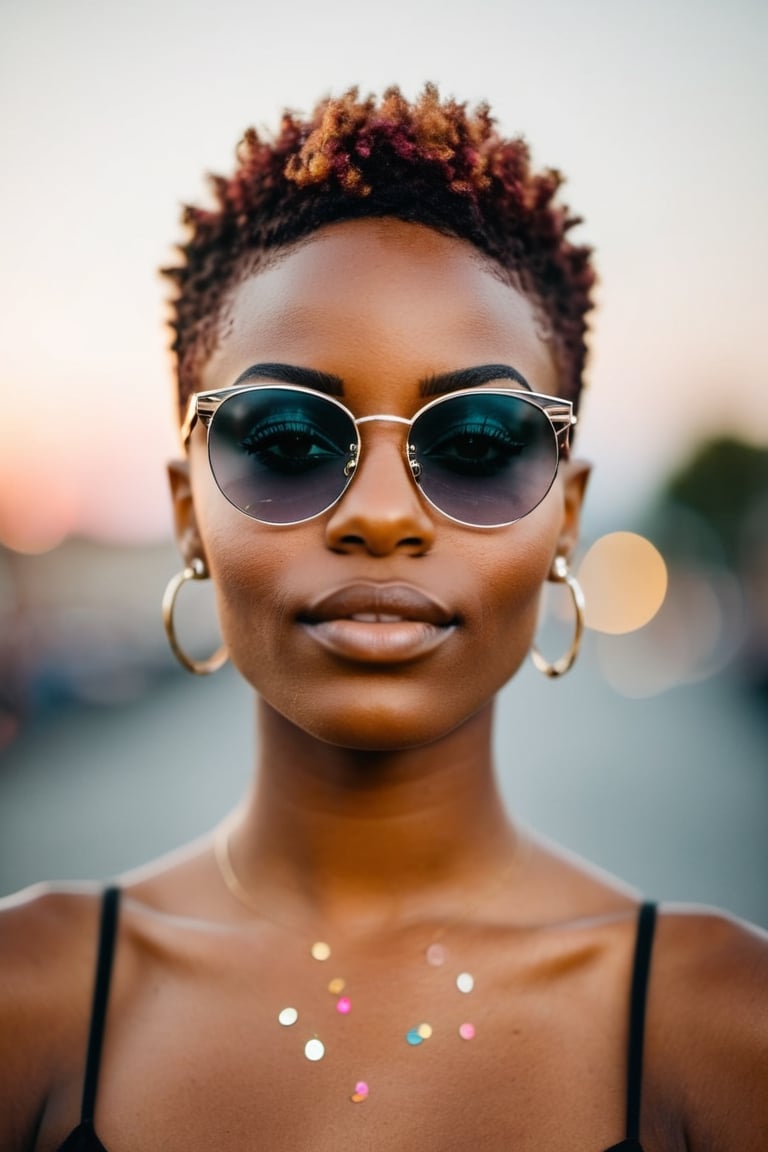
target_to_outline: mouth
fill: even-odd
[[[347,618],[364,623],[398,623],[405,619],[405,617],[394,614],[371,612],[366,613],[356,613]]]
[[[424,623],[440,627],[447,627],[458,622],[456,615],[436,598],[413,586],[406,585],[361,582],[343,586],[320,597],[301,613],[299,618],[302,623],[314,624],[343,619],[364,623],[391,624],[405,622]]]
[[[458,616],[437,599],[421,590],[409,585],[358,583],[342,587],[320,597],[298,616],[299,622],[324,648],[343,658],[366,663],[388,663],[408,661],[431,652],[445,641],[459,623]]]

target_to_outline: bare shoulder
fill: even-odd
[[[714,1021],[721,1016],[733,1025],[749,1022],[753,1027],[748,1030],[753,1034],[759,1025],[768,1026],[768,932],[719,910],[702,907],[665,906],[660,912],[654,954],[655,976],[664,994],[675,994],[669,1005],[679,1011]],[[701,995],[706,995],[707,1012],[702,1012]]]
[[[759,1142],[768,1131],[768,933],[715,909],[668,907],[659,916],[652,963],[648,1023],[648,1066],[663,1072],[667,1084],[674,1083],[691,1150],[716,1147],[720,1150],[767,1147]]]
[[[99,913],[100,895],[97,887],[85,886],[56,888],[45,885],[36,885],[13,896],[0,900],[0,963],[3,969],[2,1001],[5,1008],[11,988],[15,994],[10,999],[13,1006],[26,999],[37,1000],[50,994],[48,990],[71,986],[87,956],[92,969],[94,951],[95,931]]]
[[[96,887],[63,890],[37,886],[0,901],[0,1065],[4,1071],[0,1081],[0,1145],[5,1149],[29,1147],[52,1082],[69,1063],[82,1070],[94,968],[100,899]]]
[[[659,910],[658,931],[666,966],[692,967],[705,979],[721,980],[727,972],[733,976],[737,969],[742,977],[748,984],[750,976],[765,978],[768,961],[768,932],[721,910],[702,906],[678,905],[665,905]]]

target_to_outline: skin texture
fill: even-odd
[[[532,836],[503,810],[493,777],[492,740],[493,697],[525,659],[534,633],[539,595],[554,557],[574,548],[587,468],[567,461],[543,504],[522,521],[503,529],[478,530],[454,524],[423,502],[406,469],[398,426],[365,425],[360,471],[336,508],[305,524],[275,529],[247,519],[224,500],[209,474],[203,429],[193,429],[189,459],[170,466],[179,545],[185,559],[204,556],[214,581],[223,635],[235,664],[256,691],[259,740],[253,783],[231,826],[231,859],[252,907],[239,903],[221,882],[209,839],[126,880],[95,1128],[110,1152],[268,1147],[273,1152],[404,1149],[604,1150],[624,1136],[626,1010],[638,895]],[[465,244],[414,225],[366,221],[330,226],[236,290],[219,346],[205,369],[205,388],[224,388],[255,362],[277,361],[333,373],[344,381],[344,402],[358,415],[385,412],[409,416],[421,405],[418,381],[433,374],[485,363],[510,363],[540,392],[558,394],[556,371],[530,305]],[[766,1148],[766,945],[761,933],[705,910],[665,910],[658,929],[650,993],[642,1133],[645,1152]],[[8,903],[2,924],[2,1148],[52,1152],[77,1121],[93,969],[98,893],[36,890]],[[317,597],[360,582],[416,588],[442,606],[451,623],[441,641],[393,660],[380,624],[364,629],[353,656],[328,646],[304,618]],[[547,739],[567,770],[567,733],[528,732],[522,715],[518,771],[524,771],[527,741]],[[335,1012],[326,982],[344,977],[353,1008],[347,1017]],[[302,1057],[303,1042],[316,1032],[327,1042],[327,1057],[315,1066]],[[405,1044],[404,1032],[426,1019],[435,1035],[418,1049]],[[450,953],[444,969],[425,966],[424,949],[438,939]],[[308,956],[310,941],[328,939],[334,955],[324,966]],[[275,1016],[288,1003],[301,1009],[300,1025],[281,1029]],[[461,968],[475,974],[476,990],[464,997],[451,983]],[[458,1039],[458,1025],[469,1019],[478,1029],[474,1041]],[[371,1085],[365,1103],[349,1102],[360,1079]]]

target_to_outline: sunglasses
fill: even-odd
[[[555,478],[561,454],[568,455],[570,427],[577,422],[571,401],[540,394],[485,387],[455,391],[427,403],[411,419],[387,414],[355,417],[341,402],[331,397],[301,386],[259,383],[192,395],[181,432],[185,445],[197,418],[207,429],[209,463],[216,483],[225,498],[244,514],[263,523],[285,526],[302,523],[326,512],[340,500],[359,467],[361,448],[360,426],[378,421],[405,426],[404,454],[411,476],[427,501],[447,518],[466,526],[489,528],[510,525],[535,509],[547,494]]]

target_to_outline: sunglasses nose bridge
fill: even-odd
[[[343,550],[362,546],[373,554],[382,556],[401,549],[418,555],[431,547],[434,537],[434,525],[428,502],[424,501],[414,480],[413,466],[409,467],[407,440],[410,421],[401,417],[374,415],[355,420],[356,425],[381,424],[379,429],[362,427],[358,431],[360,450],[355,457],[348,483],[330,514],[326,530],[332,547]]]
[[[374,414],[356,418],[354,422],[359,429],[360,425],[376,422],[382,423],[397,424],[410,427],[412,421],[404,417],[390,414]]]
[[[381,423],[400,428],[399,435],[393,428],[392,437],[397,443],[399,454],[404,455],[409,465],[412,479],[417,480],[421,472],[421,467],[415,459],[415,453],[409,441],[412,421],[404,417],[390,414],[375,414],[355,419],[355,424],[360,439],[361,451],[367,455],[363,446],[366,438],[365,434],[360,432],[360,426],[366,424]],[[359,462],[360,450],[352,468],[357,469]]]

